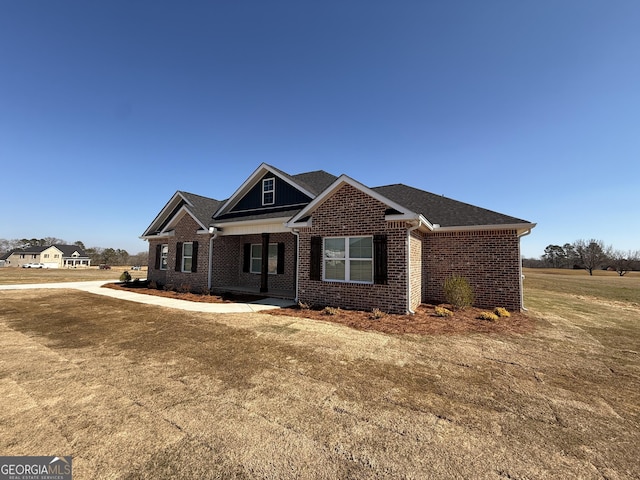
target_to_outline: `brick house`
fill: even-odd
[[[226,292],[253,292],[295,299],[304,303],[367,310],[378,308],[389,313],[411,313],[422,301],[443,302],[443,281],[452,274],[466,277],[474,288],[477,307],[503,306],[514,311],[523,308],[519,238],[529,233],[536,224],[400,184],[370,188],[345,175],[337,177],[321,170],[292,175],[262,163],[228,199],[220,201],[180,191],[176,192],[141,237],[149,242],[149,279],[161,284],[203,291]]]

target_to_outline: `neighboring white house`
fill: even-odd
[[[0,261],[4,261],[4,267],[20,267],[25,264],[32,263],[42,263],[45,268],[64,268],[89,267],[91,263],[90,259],[83,249],[75,245],[53,245],[49,246],[26,247],[22,249],[16,249],[9,252],[0,257]]]

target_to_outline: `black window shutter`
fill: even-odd
[[[161,244],[157,244],[156,247],[155,264],[154,268],[157,269],[161,268],[160,267],[161,256],[162,250],[162,246]]]
[[[176,273],[181,271],[182,257],[182,242],[177,242],[176,245],[176,254],[175,269]]]
[[[281,242],[277,244],[277,274],[284,274],[285,252],[285,243]]]
[[[194,241],[192,245],[192,261],[191,272],[193,273],[197,272],[197,268],[198,248],[198,242]]]
[[[388,284],[387,263],[387,235],[374,235],[374,284]]]
[[[316,236],[311,237],[310,255],[310,280],[321,280],[322,264],[322,237]]]
[[[243,272],[247,273],[250,271],[251,255],[251,245],[250,243],[246,243],[242,246],[244,247],[243,264]]]

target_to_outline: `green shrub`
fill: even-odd
[[[496,307],[498,308],[495,308],[493,313],[499,317],[509,317],[511,316],[510,312],[506,309],[501,307]]]
[[[493,321],[497,321],[499,317],[495,314],[491,312],[485,311],[479,314],[477,318],[482,320]]]
[[[473,290],[469,282],[465,277],[457,276],[452,276],[445,280],[443,288],[446,301],[453,306],[454,309],[463,309],[472,305],[474,300],[474,295]]]
[[[128,271],[124,271],[120,276],[119,279],[121,282],[125,282],[126,283],[130,282],[132,278]]]
[[[453,316],[453,312],[448,309],[444,307],[439,306],[435,306],[435,315],[438,317],[448,317]]]

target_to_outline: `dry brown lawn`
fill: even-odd
[[[535,328],[526,332],[403,335],[357,330],[338,323],[266,314],[200,314],[144,305],[69,290],[0,291],[0,455],[73,455],[75,479],[124,478],[584,478],[632,479],[640,477],[640,306],[633,301],[582,293],[582,287],[569,276],[558,275],[552,283],[563,287],[550,289],[544,273],[527,272],[526,297]],[[640,288],[638,278],[610,279],[606,288]]]
[[[114,266],[109,270],[101,270],[97,267],[91,267],[39,269],[31,269],[11,267],[6,267],[0,268],[0,285],[49,283],[68,282],[100,280],[111,281],[117,281],[124,270],[129,271],[133,279],[138,278],[146,278],[147,272],[147,267],[142,267],[142,270],[136,271],[132,271],[130,267]]]

